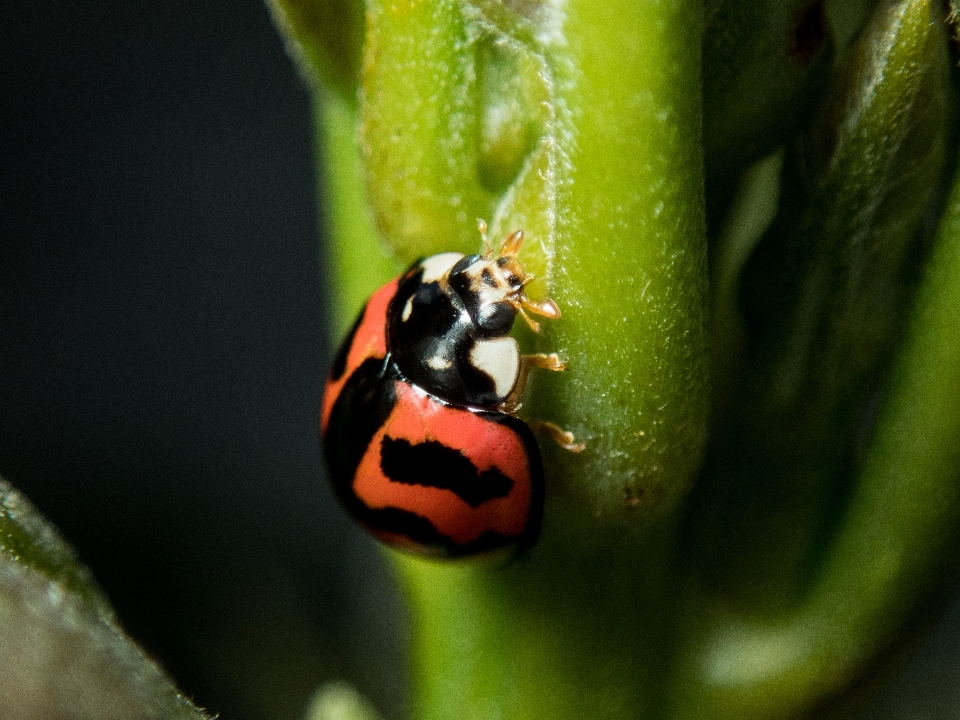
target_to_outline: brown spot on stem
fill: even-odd
[[[628,488],[624,488],[623,493],[624,503],[627,508],[631,510],[635,509],[639,506],[644,495],[644,488],[638,488],[630,487]]]
[[[789,44],[789,54],[797,63],[806,64],[812,61],[827,43],[829,37],[829,33],[824,0],[817,0],[799,13],[795,20]]]

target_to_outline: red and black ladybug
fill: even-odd
[[[415,263],[406,273],[383,286],[370,298],[338,352],[326,384],[321,413],[321,428],[331,480],[339,498],[353,517],[381,540],[404,550],[435,557],[464,557],[511,547],[528,548],[538,537],[543,505],[544,483],[540,452],[531,429],[513,414],[518,408],[529,370],[534,367],[563,371],[564,365],[555,354],[522,355],[516,341],[508,335],[519,313],[536,332],[539,328],[527,312],[554,319],[561,315],[553,300],[533,301],[523,289],[531,280],[516,257],[523,241],[522,230],[508,236],[495,256],[488,246],[483,222],[479,223],[486,250],[483,255],[439,254]],[[550,424],[541,424],[564,448],[579,450],[571,435]]]

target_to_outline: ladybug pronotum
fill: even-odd
[[[535,332],[540,328],[528,313],[556,320],[561,315],[553,300],[533,301],[523,290],[530,280],[516,256],[524,239],[521,230],[507,237],[495,255],[489,248],[482,220],[480,229],[485,248],[483,255],[439,254],[414,263],[407,272],[378,289],[368,301],[336,355],[325,388],[320,421],[330,476],[335,492],[350,514],[380,540],[400,549],[432,557],[466,557],[513,547],[520,550],[530,547],[539,535],[545,483],[539,449],[531,428],[515,416],[530,368],[565,369],[556,354],[523,354],[509,333],[519,313]],[[569,435],[550,423],[539,423],[558,443],[571,450],[583,449]]]

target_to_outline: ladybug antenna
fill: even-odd
[[[487,235],[487,225],[486,221],[482,219],[477,220],[479,230],[483,243],[483,258],[488,259],[492,256],[492,250]]]
[[[505,239],[500,249],[500,256],[515,256],[519,251],[522,245],[524,238],[523,230],[517,230]]]

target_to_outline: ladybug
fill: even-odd
[[[509,332],[518,313],[535,332],[540,328],[528,313],[556,320],[561,314],[553,300],[533,301],[523,291],[530,280],[516,256],[523,242],[522,230],[508,236],[495,255],[488,245],[485,222],[480,222],[484,254],[443,253],[415,262],[406,273],[383,286],[371,296],[336,355],[325,387],[320,424],[331,480],[336,494],[349,513],[378,539],[402,550],[431,557],[452,558],[491,553],[506,548],[529,549],[539,534],[544,498],[544,479],[540,452],[531,427],[515,416],[530,368],[565,369],[556,354],[523,355]],[[547,422],[537,424],[565,448],[580,451],[572,435]]]

